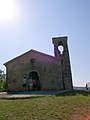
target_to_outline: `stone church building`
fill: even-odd
[[[9,61],[4,64],[6,67],[6,77],[7,87],[7,91],[14,91],[14,92],[18,91],[22,91],[39,90],[57,90],[55,89],[62,90],[70,90],[73,88],[72,81],[72,76],[71,71],[69,54],[67,41],[67,37],[55,37],[51,39],[54,46],[54,56],[49,55],[32,49],[29,51]],[[61,53],[60,49],[59,51],[59,46],[63,46],[63,52]]]

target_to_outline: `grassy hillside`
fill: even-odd
[[[89,92],[87,91],[72,91],[74,92],[61,93],[63,94],[52,96],[42,97],[22,99],[0,99],[0,120],[84,120],[81,118],[89,116],[90,114],[90,99]]]

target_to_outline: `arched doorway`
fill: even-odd
[[[41,88],[40,81],[39,80],[39,76],[40,76],[38,72],[33,70],[33,72],[32,70],[29,74],[29,80],[32,80],[32,90],[40,90]]]

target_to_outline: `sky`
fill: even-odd
[[[52,42],[52,37],[58,37],[67,36],[68,38],[69,53],[70,57],[72,73],[73,83],[74,86],[85,86],[86,82],[90,82],[90,30],[90,0],[0,0],[0,54],[0,69],[4,70],[5,71],[6,70],[4,65],[3,64],[17,56],[18,56],[25,52],[31,50],[29,49],[34,49],[47,54],[54,55],[54,50]]]

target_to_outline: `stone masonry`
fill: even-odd
[[[7,91],[18,91],[43,90],[57,90],[55,89],[61,90],[65,89],[69,90],[73,88],[72,81],[72,77],[70,63],[68,47],[67,42],[67,37],[56,37],[51,39],[54,45],[54,52],[55,56],[53,56],[46,54],[43,53],[32,49],[29,51],[9,61],[4,64],[6,67],[6,75],[7,87]],[[33,85],[32,89],[28,88],[30,87],[29,85],[30,81],[31,77],[33,81]],[[59,49],[59,46],[63,46],[63,53],[61,54]]]

